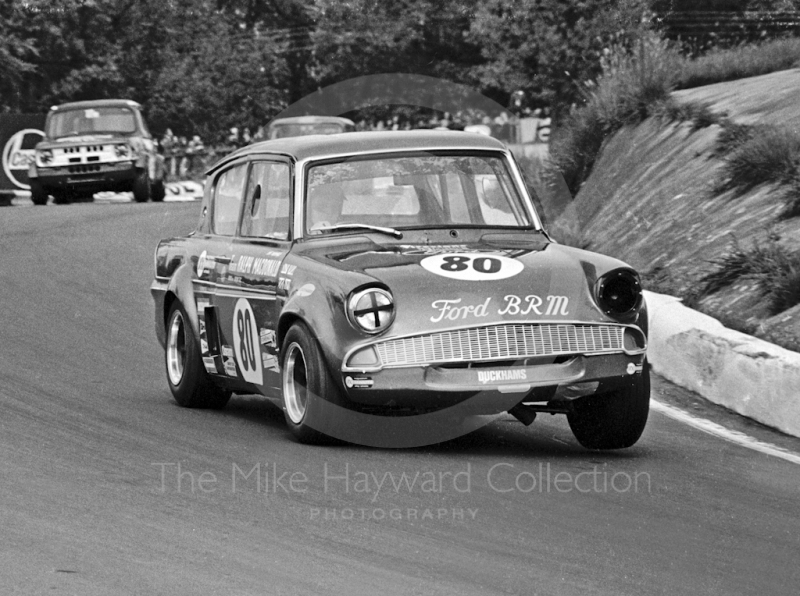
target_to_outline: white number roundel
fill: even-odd
[[[258,329],[252,308],[246,299],[240,298],[236,304],[233,319],[233,327],[234,347],[237,363],[244,379],[248,382],[259,385],[263,384],[263,376]]]
[[[427,257],[420,262],[421,266],[431,273],[454,279],[472,281],[485,281],[498,280],[512,277],[520,273],[523,268],[523,264],[515,259],[490,253],[452,253]]]

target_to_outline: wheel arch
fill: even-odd
[[[276,340],[277,346],[282,347],[284,339],[290,328],[298,322],[303,324],[306,328],[310,329],[309,323],[301,315],[296,312],[286,312],[280,317],[276,331]]]
[[[170,310],[176,300],[181,303],[189,319],[189,322],[196,338],[200,336],[199,327],[199,320],[193,284],[193,269],[188,265],[184,264],[176,270],[170,279],[166,289],[162,317],[165,330]]]

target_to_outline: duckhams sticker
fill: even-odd
[[[511,369],[507,370],[498,370],[478,371],[478,379],[481,384],[514,381],[522,381],[527,380],[527,371],[524,369]]]
[[[233,323],[234,351],[242,376],[247,382],[259,385],[263,384],[262,358],[261,357],[259,332],[257,327],[254,313],[250,304],[246,299],[240,298],[237,302],[234,310]]]
[[[497,254],[489,253],[450,253],[426,257],[420,261],[421,266],[431,273],[453,279],[469,281],[489,281],[509,278],[521,273],[524,264],[517,260]]]

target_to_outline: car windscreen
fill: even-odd
[[[51,138],[56,138],[89,134],[131,134],[136,132],[136,120],[134,111],[126,107],[119,106],[117,107],[97,107],[67,110],[59,110],[51,115],[47,127],[47,135]]]
[[[369,157],[324,163],[309,167],[306,186],[306,233],[313,234],[325,233],[325,228],[346,224],[362,224],[394,228],[471,226],[484,227],[531,227],[531,219],[524,206],[518,189],[508,169],[505,158],[500,155],[462,153]]]

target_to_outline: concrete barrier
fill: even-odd
[[[726,328],[717,320],[686,307],[675,297],[645,291],[650,317],[650,327],[648,357],[654,371],[670,381],[693,391],[713,402],[793,436],[800,437],[800,353],[790,351],[754,337]]]

